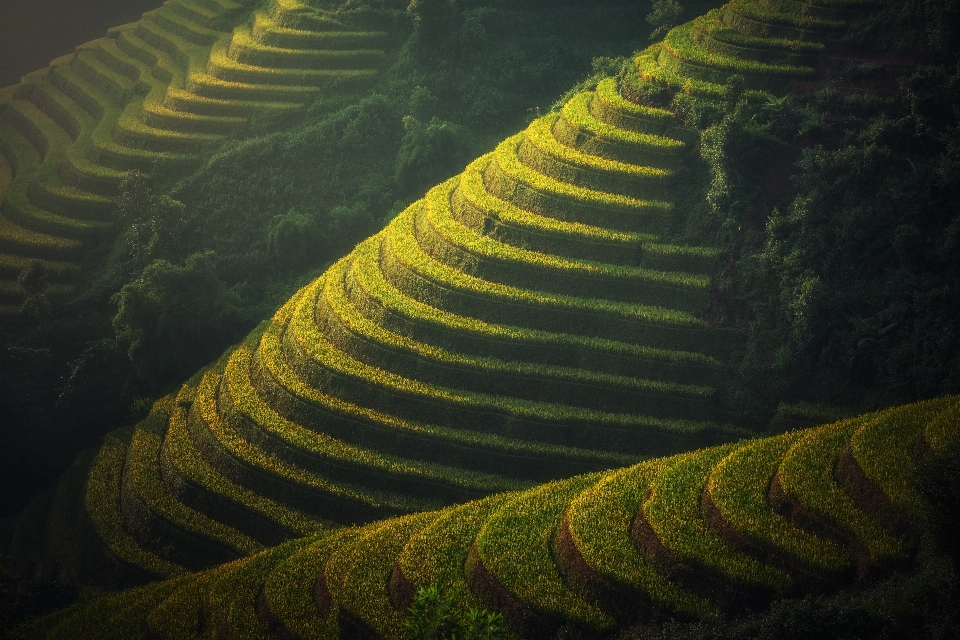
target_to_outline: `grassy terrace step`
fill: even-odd
[[[207,72],[210,76],[226,82],[235,82],[251,84],[280,85],[298,89],[322,86],[333,80],[344,80],[365,81],[377,76],[378,70],[371,68],[356,69],[354,68],[333,66],[325,68],[300,69],[296,68],[280,68],[243,63],[231,58],[226,44],[218,43],[211,50]],[[345,64],[351,62],[348,58]]]
[[[207,28],[195,22],[190,18],[183,15],[168,3],[161,7],[143,14],[143,19],[150,21],[196,46],[210,46],[219,40],[228,37],[226,33]]]
[[[84,144],[75,146],[81,153],[70,153],[68,173],[76,176],[69,179],[81,188],[86,186],[105,185],[117,180],[127,171],[133,169],[149,173],[157,161],[174,165],[195,162],[196,156],[189,154],[158,152],[120,146],[113,138],[116,123],[122,118],[126,121],[135,120],[140,110],[140,102],[135,100],[122,108],[113,104],[108,96],[68,68],[58,67],[53,76],[55,83],[62,91],[75,100],[89,112],[98,120],[84,154]]]
[[[362,406],[357,406],[308,385],[288,365],[282,352],[281,337],[293,308],[292,300],[281,311],[261,339],[252,368],[252,379],[261,396],[269,398],[272,405],[287,418],[302,423],[308,428],[327,433],[343,441],[400,456],[408,456],[476,471],[502,474],[516,478],[545,479],[630,462],[631,456],[525,441],[476,431],[450,428],[419,421],[406,420]]]
[[[667,615],[711,623],[720,616],[716,604],[728,603],[746,583],[772,583],[782,587],[786,576],[727,547],[699,513],[703,486],[743,505],[744,523],[767,508],[755,496],[767,493],[763,481],[776,467],[776,459],[812,441],[825,440],[829,450],[851,447],[850,439],[861,429],[885,434],[862,447],[880,446],[875,455],[910,456],[915,435],[933,420],[945,440],[960,440],[956,397],[881,412],[837,424],[644,462],[632,467],[580,476],[519,492],[500,494],[460,506],[314,535],[196,574],[102,598],[37,622],[32,636],[52,638],[208,637],[257,638],[400,637],[405,611],[419,587],[440,584],[462,613],[469,606],[485,606],[502,614],[514,634],[521,637],[551,637],[559,629],[613,635],[638,625],[661,624]],[[678,553],[681,547],[719,572],[707,574],[703,565],[697,589],[707,593],[706,600],[680,587],[662,562],[664,552]],[[665,504],[672,523],[660,528],[664,550],[651,559],[646,552],[653,546],[643,527],[656,527],[656,512]],[[813,457],[816,468],[832,476],[833,456]],[[788,536],[806,535],[796,528],[784,531]],[[41,517],[47,507],[37,502]]]
[[[682,91],[688,94],[712,100],[720,100],[724,94],[724,86],[716,83],[702,81],[680,75],[671,70],[662,67],[658,61],[662,48],[661,44],[657,43],[640,52],[634,59],[634,64],[639,76],[643,82],[659,87]]]
[[[552,114],[536,120],[527,128],[517,153],[522,163],[549,177],[578,186],[636,198],[665,197],[670,189],[674,172],[670,170],[653,168],[609,160],[598,156],[591,155],[559,143],[553,135],[553,127],[560,115]]]
[[[234,32],[227,53],[228,57],[239,63],[254,66],[281,69],[334,69],[379,68],[385,61],[384,51],[378,49],[364,48],[349,49],[341,48],[284,48],[263,44],[255,39],[249,26],[239,26]]]
[[[719,613],[710,602],[687,591],[661,573],[656,566],[636,545],[630,534],[635,516],[640,510],[651,483],[658,475],[683,459],[679,455],[669,458],[642,463],[620,471],[609,473],[571,500],[559,529],[556,551],[559,566],[563,567],[567,582],[604,611],[622,620],[632,620],[650,615],[656,610],[664,610],[690,618],[712,618]]]
[[[310,539],[301,539],[284,544],[237,563],[233,566],[228,565],[221,570],[218,577],[207,590],[204,606],[203,626],[204,635],[208,637],[225,637],[262,638],[266,640],[271,637],[261,628],[257,613],[259,597],[267,577],[277,564],[306,545]]]
[[[156,601],[153,609],[144,616],[142,631],[144,635],[151,634],[151,637],[172,638],[196,638],[201,630],[206,592],[220,575],[215,569],[190,575],[163,599]]]
[[[267,454],[245,440],[219,415],[216,398],[218,379],[209,373],[200,385],[194,407],[202,418],[203,426],[197,421],[192,421],[196,429],[206,428],[215,441],[199,446],[212,465],[234,481],[254,488],[260,493],[305,512],[320,514],[335,514],[338,521],[345,523],[364,522],[401,513],[438,507],[440,503],[435,500],[416,498],[398,492],[337,482]],[[195,440],[211,440],[206,432],[200,437],[194,430]],[[230,402],[228,394],[225,401]]]
[[[402,622],[401,613],[391,601],[388,584],[396,559],[411,536],[428,525],[438,517],[436,512],[412,515],[369,526],[366,534],[349,547],[349,553],[340,561],[343,580],[338,584],[326,584],[339,604],[341,635],[345,631],[344,627],[370,628],[381,638],[397,638],[402,636]],[[338,562],[334,557],[330,562]]]
[[[383,272],[387,280],[406,295],[442,310],[488,322],[523,326],[531,329],[579,334],[647,345],[692,350],[708,350],[714,337],[703,323],[688,313],[620,302],[563,296],[513,287],[484,281],[437,262],[424,252],[413,236],[414,215],[425,205],[420,202],[414,204],[377,237],[381,241],[380,258]]]
[[[933,455],[943,455],[948,453],[960,443],[960,434],[956,428],[960,421],[960,401],[955,396],[943,411],[929,422],[924,430],[923,437],[923,443]],[[919,450],[923,451],[922,445]]]
[[[148,585],[115,594],[111,594],[95,600],[92,604],[77,611],[67,610],[49,630],[45,630],[43,636],[52,640],[121,640],[133,637],[142,632],[142,621],[152,608],[156,602],[175,592],[190,580],[190,575],[165,582]]]
[[[4,122],[0,122],[0,135],[11,149],[18,165],[19,174],[11,185],[3,204],[4,215],[13,222],[27,229],[62,237],[81,240],[109,229],[109,224],[58,215],[38,207],[30,197],[30,185],[33,180],[51,181],[55,184],[59,183],[56,169],[71,141],[68,135],[53,122],[46,114],[31,103],[17,100],[9,105],[3,114]],[[34,154],[27,147],[25,142],[34,148]]]
[[[644,546],[649,557],[660,566],[661,570],[674,577],[688,588],[715,589],[710,584],[711,578],[731,584],[738,593],[734,598],[771,597],[778,593],[784,593],[793,587],[790,576],[730,546],[707,522],[701,510],[701,495],[708,481],[712,468],[734,449],[737,445],[727,445],[692,454],[659,474],[651,482],[649,496],[643,504],[642,513],[649,530],[638,542]]]
[[[44,266],[50,279],[54,282],[70,281],[79,276],[79,266],[73,263],[42,260]],[[18,255],[0,254],[0,277],[4,277],[15,281],[21,271],[32,262],[31,258]]]
[[[611,411],[631,411],[644,410],[651,413],[667,412],[674,415],[693,415],[692,407],[710,397],[711,390],[703,387],[686,386],[619,376],[611,376],[577,368],[551,367],[536,363],[527,363],[466,355],[454,350],[439,349],[391,332],[361,315],[350,303],[343,288],[346,263],[342,261],[332,268],[323,291],[318,297],[314,313],[316,323],[329,341],[352,358],[385,371],[422,382],[450,388]]]
[[[863,493],[861,507],[874,510],[876,514],[885,512],[888,528],[903,531],[920,522],[923,517],[923,498],[914,487],[916,466],[913,454],[926,426],[949,406],[951,400],[943,398],[884,412],[878,420],[864,424],[852,435],[850,442],[850,454],[865,478],[870,489],[863,486],[858,487]],[[874,486],[883,493],[870,496],[869,492]],[[856,469],[847,468],[847,474],[859,474]]]
[[[526,484],[500,476],[469,472],[461,469],[383,454],[375,450],[353,446],[285,419],[259,397],[249,378],[249,353],[240,350],[230,358],[224,374],[224,384],[233,404],[226,417],[246,439],[271,456],[327,476],[336,481],[382,489],[387,486],[396,491],[448,501],[462,500],[492,492],[520,488]]]
[[[742,34],[726,26],[722,19],[722,9],[714,9],[693,21],[693,27],[689,34],[690,39],[711,54],[762,63],[795,66],[809,66],[816,56],[823,54],[826,48],[821,42],[808,42],[771,38],[759,38]]]
[[[722,533],[731,541],[760,557],[773,556],[785,560],[789,572],[795,567],[811,571],[832,581],[840,581],[850,576],[854,563],[849,553],[835,542],[823,539],[795,526],[790,520],[771,510],[768,497],[768,488],[783,456],[798,438],[799,434],[790,433],[776,438],[770,438],[750,443],[732,452],[715,466],[710,476],[704,496],[719,517]]]
[[[710,281],[705,276],[674,271],[660,271],[634,266],[609,264],[597,261],[578,261],[515,247],[501,243],[460,224],[452,214],[450,200],[461,179],[454,178],[427,193],[425,210],[415,219],[414,230],[418,243],[434,259],[478,278],[521,288],[534,288],[565,295],[629,301],[693,312],[705,307]]]
[[[552,539],[570,500],[600,479],[598,473],[546,485],[526,492],[508,501],[489,518],[476,537],[466,569],[473,588],[487,604],[506,610],[507,619],[514,629],[522,628],[524,637],[549,637],[564,621],[596,631],[609,631],[614,625],[614,620],[573,592],[566,585],[553,560]],[[518,611],[503,605],[512,600],[520,600],[523,608]]]
[[[267,102],[248,100],[219,99],[200,96],[185,90],[168,90],[164,103],[166,108],[181,114],[193,114],[204,116],[231,118],[247,118],[256,111],[293,112],[302,107],[300,103],[273,102]]]
[[[75,142],[85,129],[91,129],[94,123],[91,117],[78,105],[49,82],[45,82],[35,86],[25,98],[50,117]]]
[[[0,252],[23,256],[53,260],[68,260],[78,258],[82,248],[82,242],[75,240],[61,238],[24,228],[11,221],[0,212]]]
[[[431,523],[410,537],[396,561],[390,584],[392,600],[407,609],[418,590],[437,584],[444,584],[445,592],[451,595],[458,611],[464,614],[472,607],[479,608],[483,605],[470,589],[464,569],[470,548],[485,522],[508,501],[512,498],[514,494],[498,494],[485,499],[445,510]]]
[[[172,55],[169,51],[170,43],[155,37],[149,39],[154,43],[146,41],[140,34],[144,33],[138,22],[128,28],[118,29],[115,34],[116,48],[131,58],[138,60],[148,66],[153,77],[162,82],[168,87],[174,86],[178,87],[183,86],[186,76],[186,69],[189,64],[184,54],[177,49],[177,55]]]
[[[251,32],[253,40],[265,46],[289,50],[300,49],[318,49],[341,50],[378,48],[390,34],[383,31],[320,31],[288,28],[281,25],[275,18],[264,12],[255,12]]]
[[[622,448],[633,452],[649,454],[648,446],[660,447],[674,440],[681,440],[693,434],[717,433],[717,424],[656,417],[670,412],[665,397],[660,404],[639,407],[636,413],[584,409],[563,404],[528,400],[466,391],[399,376],[353,359],[330,343],[313,322],[312,298],[319,293],[320,282],[311,286],[315,290],[302,299],[284,336],[285,352],[294,369],[312,386],[321,386],[344,399],[413,419],[426,419],[450,426],[469,422],[469,428],[492,433],[559,444],[564,443],[593,449]],[[694,405],[692,392],[679,405]],[[702,411],[708,414],[712,408],[704,401]]]
[[[237,529],[264,544],[276,544],[292,537],[305,535],[325,528],[325,524],[262,496],[228,479],[207,464],[196,449],[187,429],[186,411],[183,407],[174,409],[160,455],[161,472],[166,486],[178,500],[196,510]]]
[[[588,154],[614,161],[656,168],[671,168],[680,163],[686,146],[683,141],[672,137],[639,132],[606,123],[596,117],[590,109],[594,94],[589,91],[576,95],[561,108],[561,116],[555,123],[553,133],[557,140],[566,145]]]
[[[119,509],[121,498],[121,482],[127,447],[132,436],[131,430],[109,433],[97,455],[87,480],[86,503],[87,511],[103,543],[117,560],[152,577],[169,577],[183,574],[184,568],[141,548],[134,538],[125,531]]]
[[[781,461],[770,493],[780,510],[790,513],[793,519],[841,541],[864,549],[874,561],[884,564],[905,564],[909,555],[902,542],[885,531],[883,527],[859,508],[837,483],[832,470],[853,433],[874,415],[838,423],[805,432],[794,444]],[[860,559],[861,565],[867,560]]]
[[[378,250],[376,243],[366,242],[355,249],[346,279],[347,294],[354,306],[369,319],[395,334],[403,335],[422,343],[457,352],[525,362],[581,368],[617,375],[644,377],[682,383],[713,384],[721,370],[719,360],[697,353],[669,351],[583,336],[547,332],[490,323],[436,309],[405,295],[386,281],[377,266]]]
[[[168,418],[168,412],[154,411],[135,431],[127,455],[121,501],[127,530],[147,546],[157,545],[156,553],[184,566],[196,569],[218,564],[262,550],[264,546],[242,533],[180,503],[168,493],[163,483],[158,465],[159,453],[162,444],[163,418]]]
[[[758,0],[731,0],[723,9],[723,23],[744,35],[766,38],[776,38],[800,41],[809,41],[814,42],[826,40],[838,34],[845,26],[840,22],[817,22],[805,21],[794,15],[768,11]]]
[[[189,0],[174,0],[176,1],[166,3],[173,11],[193,23],[206,28],[210,28],[211,24],[220,12],[199,2],[193,2]]]
[[[241,116],[230,116],[198,114],[172,109],[166,102],[162,104],[145,103],[139,117],[140,121],[146,126],[159,130],[175,130],[187,135],[198,134],[214,135],[221,136],[230,135],[246,125],[247,119]]]
[[[145,14],[143,19],[137,22],[131,34],[147,45],[154,51],[162,52],[169,59],[170,63],[168,70],[171,76],[171,83],[175,82],[174,86],[181,86],[184,78],[193,73],[202,71],[206,64],[210,45],[198,45],[185,39],[158,22],[150,14]],[[132,45],[139,46],[137,40],[131,40]],[[151,55],[156,55],[160,59],[159,55],[151,52]]]
[[[266,578],[260,603],[265,615],[271,622],[271,630],[275,636],[284,637],[284,632],[298,638],[317,638],[336,637],[338,630],[336,616],[327,611],[321,611],[315,598],[318,577],[323,574],[324,566],[331,555],[341,547],[346,547],[356,542],[359,535],[357,529],[342,529],[337,531],[312,537],[310,542],[276,565]]]
[[[134,81],[103,63],[96,51],[99,47],[101,41],[94,41],[78,49],[74,63],[69,67],[81,77],[106,95],[113,104],[121,105],[125,103],[126,93],[134,88]]]
[[[724,84],[731,75],[739,74],[745,77],[747,86],[760,89],[777,88],[782,81],[788,79],[800,79],[813,77],[816,72],[812,66],[796,66],[781,64],[770,64],[711,52],[705,49],[692,38],[691,33],[699,33],[691,23],[673,28],[664,39],[658,61],[667,69],[696,80]]]
[[[601,122],[615,128],[653,135],[662,135],[677,125],[674,114],[667,110],[640,105],[626,99],[621,95],[616,78],[609,77],[599,82],[589,105],[590,113]]]
[[[661,244],[654,235],[619,231],[532,214],[486,192],[483,175],[491,156],[483,156],[469,165],[461,175],[460,182],[451,202],[453,215],[462,225],[502,243],[538,252],[574,259],[589,260],[611,264],[626,264],[658,269],[694,272],[710,275],[715,271],[720,251],[707,247]]]
[[[237,81],[224,80],[204,72],[190,75],[186,90],[203,98],[221,100],[261,101],[275,103],[294,103],[299,107],[311,100],[321,89],[316,86],[286,85],[278,84],[259,84]]]

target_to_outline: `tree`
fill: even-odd
[[[652,10],[646,17],[646,21],[656,28],[650,34],[650,40],[657,40],[679,23],[683,14],[683,6],[676,0],[653,0],[652,5]]]
[[[237,336],[243,327],[236,296],[227,288],[217,275],[212,252],[192,254],[181,267],[161,259],[155,260],[145,268],[139,278],[123,287],[113,298],[118,310],[112,321],[118,345],[124,350],[132,363],[149,379],[185,373],[202,364],[212,357],[223,342],[222,337],[214,340],[210,336]]]
[[[184,204],[165,195],[157,196],[150,185],[146,175],[137,171],[129,171],[121,182],[115,211],[117,217],[126,227],[124,238],[131,256],[141,267],[151,258],[166,254],[172,249],[180,235],[184,222]]]
[[[49,286],[47,270],[43,262],[39,260],[33,260],[25,267],[21,271],[18,277],[18,285],[23,292],[25,297],[20,309],[21,313],[31,317],[39,323],[42,335],[45,330],[46,323],[53,317],[51,304],[46,293]]]

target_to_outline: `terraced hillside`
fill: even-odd
[[[705,304],[717,252],[707,247],[674,246],[657,238],[677,217],[668,193],[688,147],[670,134],[671,114],[626,102],[611,78],[471,164],[463,174],[437,187],[299,293],[242,345],[172,398],[159,402],[147,422],[112,436],[93,460],[85,500],[97,532],[114,557],[157,576],[200,567],[324,528],[431,509],[538,482],[682,450],[699,442],[728,440],[738,432],[719,424],[712,399],[731,338],[699,321],[694,313]],[[33,530],[22,517],[17,532]]]
[[[330,81],[364,83],[374,78],[385,60],[386,31],[353,29],[297,0],[275,0],[264,10],[254,11],[235,0],[168,0],[161,8],[145,13],[140,21],[111,29],[106,37],[80,46],[73,54],[54,60],[48,68],[26,76],[20,84],[0,91],[0,320],[16,315],[23,294],[16,286],[17,275],[32,259],[44,260],[52,282],[51,297],[66,297],[75,289],[88,251],[111,238],[114,202],[120,182],[127,171],[188,171],[228,139],[246,136],[252,117],[300,112]]]
[[[960,397],[948,397],[866,415],[820,427],[652,460],[619,470],[589,474],[444,509],[309,536],[213,569],[114,595],[47,619],[37,629],[44,638],[181,638],[204,637],[281,638],[398,638],[405,612],[418,588],[438,584],[455,596],[459,607],[481,606],[500,611],[514,633],[525,638],[550,638],[562,626],[607,633],[661,614],[707,620],[761,606],[775,597],[825,592],[892,572],[910,570],[924,505],[911,475],[919,460],[953,451],[960,442]]]
[[[708,246],[676,245],[664,240],[684,219],[673,198],[695,157],[690,132],[677,128],[672,113],[629,100],[646,81],[693,90],[723,88],[692,77],[692,66],[671,67],[661,50],[653,60],[651,50],[637,58],[638,75],[621,81],[609,77],[470,164],[462,174],[438,186],[290,300],[239,347],[157,406],[145,423],[112,434],[96,454],[79,461],[73,477],[88,476],[85,494],[65,478],[53,496],[41,497],[17,520],[0,526],[17,574],[117,585],[116,570],[134,570],[124,580],[170,576],[252,553],[306,534],[439,507],[533,484],[734,439],[743,433],[725,425],[713,397],[738,340],[735,334],[713,330],[698,316],[709,296],[719,251]],[[760,4],[772,33],[752,36],[752,51],[829,42],[836,30],[792,27],[797,40],[784,40],[783,16],[822,10],[811,3]],[[670,32],[663,46],[692,33],[686,24]],[[736,40],[729,29],[717,27],[714,35]],[[703,69],[721,59],[704,54]]]

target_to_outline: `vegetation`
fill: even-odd
[[[955,293],[955,69],[916,65],[912,55],[933,56],[923,2],[904,10],[853,0],[820,5],[774,0],[737,0],[683,25],[677,3],[657,2],[647,20],[665,39],[628,58],[597,57],[591,74],[542,115],[558,89],[565,55],[590,41],[584,17],[635,17],[636,7],[576,8],[445,2],[351,2],[336,8],[276,0],[256,6],[175,0],[1,94],[0,138],[9,173],[1,230],[34,234],[0,259],[3,301],[24,305],[23,326],[0,360],[54,380],[65,353],[86,345],[53,409],[35,411],[43,396],[16,398],[19,426],[64,424],[81,408],[76,441],[97,413],[95,384],[124,380],[125,418],[138,426],[110,432],[100,449],[82,455],[55,487],[0,527],[0,542],[17,574],[109,588],[174,577],[35,622],[35,636],[134,635],[143,632],[398,637],[403,634],[471,635],[498,622],[521,637],[663,636],[704,633],[763,636],[814,601],[769,604],[858,582],[859,595],[819,600],[851,629],[882,628],[863,603],[898,584],[933,584],[950,594],[953,567],[932,560],[953,521],[929,509],[956,502],[951,462],[956,440]],[[869,51],[864,35],[902,22],[904,55]],[[947,631],[954,622],[933,602],[921,624]],[[783,431],[864,411],[873,412],[803,432]],[[234,345],[268,310],[281,309]],[[830,626],[816,615],[797,629]],[[633,28],[616,41],[638,46]]]
[[[588,635],[605,629],[627,638],[763,638],[768,633],[869,633],[890,625],[890,633],[924,629],[946,634],[956,629],[956,612],[947,604],[957,588],[950,564],[938,558],[939,529],[915,520],[909,551],[918,570],[894,575],[890,557],[862,553],[865,538],[835,538],[825,529],[811,529],[799,510],[779,512],[767,503],[765,519],[782,518],[786,536],[807,536],[817,560],[798,575],[785,560],[795,552],[762,543],[763,556],[745,544],[737,522],[694,514],[684,496],[699,495],[708,478],[729,475],[733,459],[744,473],[775,479],[798,450],[842,437],[834,455],[818,457],[809,467],[835,480],[852,507],[851,516],[883,529],[895,524],[868,507],[876,498],[851,468],[836,464],[839,452],[867,433],[882,433],[882,440],[900,445],[867,449],[882,460],[913,459],[919,439],[945,414],[953,415],[960,400],[956,395],[937,402],[898,407],[836,424],[649,461],[623,469],[584,475],[439,511],[427,512],[303,538],[219,567],[136,590],[109,595],[33,624],[36,637],[93,637],[107,629],[125,629],[129,637],[141,637],[145,620],[171,631],[180,624],[195,625],[199,633],[227,628],[236,635],[306,632],[328,638],[369,628],[383,637],[439,638]],[[925,513],[934,516],[955,487],[945,470],[953,458],[933,455],[916,461],[930,471],[905,489],[920,498]],[[856,586],[816,597],[783,583],[784,569],[797,579],[830,576],[835,587]],[[745,570],[756,579],[768,574],[798,598],[779,600],[769,588],[743,597]],[[769,483],[748,482],[723,489],[738,504],[763,504]],[[804,506],[817,499],[816,488],[783,485],[786,498]],[[839,549],[858,565],[858,572],[838,574],[826,560]],[[658,526],[662,506],[686,510],[679,528]],[[693,621],[655,625],[655,613],[684,612]],[[757,457],[757,451],[773,451],[772,464]],[[845,515],[834,523],[852,532]],[[950,432],[959,438],[955,421]]]

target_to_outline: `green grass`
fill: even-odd
[[[376,76],[379,71],[371,68],[355,69],[346,65],[342,68],[335,67],[302,69],[298,68],[281,68],[243,63],[233,59],[229,56],[226,44],[217,43],[211,50],[208,73],[215,78],[227,82],[289,86],[293,92],[303,87],[321,86],[333,80],[351,79],[357,81],[369,80]],[[330,58],[336,58],[338,54],[331,54]],[[352,62],[349,58],[346,62]]]
[[[770,509],[767,492],[771,479],[777,471],[782,458],[800,434],[790,433],[776,438],[769,438],[746,444],[732,452],[716,465],[710,475],[707,487],[710,497],[724,520],[729,526],[763,549],[838,580],[848,576],[853,567],[852,556],[837,544],[812,535]]]
[[[902,564],[906,562],[908,555],[901,542],[890,535],[867,514],[857,508],[853,501],[836,483],[833,472],[835,462],[855,430],[874,417],[868,416],[837,423],[804,432],[782,459],[778,472],[778,478],[785,493],[816,516],[856,537],[876,560],[885,563]]]
[[[346,475],[370,475],[368,482],[373,485],[389,485],[397,488],[409,485],[411,490],[427,496],[434,492],[445,496],[450,487],[457,487],[461,492],[459,496],[520,488],[516,481],[495,475],[472,472],[447,466],[382,454],[376,450],[353,446],[321,432],[313,431],[278,414],[275,409],[261,399],[251,383],[248,373],[248,354],[241,354],[239,350],[230,359],[223,377],[234,408],[252,428],[271,435],[267,436],[250,435],[249,439],[270,455],[284,458],[286,451],[293,452],[301,459],[308,457],[318,459],[318,466],[328,467],[332,473],[340,472]],[[283,445],[271,445],[266,438],[277,438]],[[358,470],[356,474],[343,473],[346,467]]]
[[[397,564],[414,591],[437,584],[443,585],[445,592],[452,597],[458,610],[464,613],[472,607],[481,609],[482,605],[470,589],[464,570],[469,549],[481,528],[490,516],[515,495],[504,493],[445,510],[430,524],[412,535],[397,558]]]
[[[392,605],[388,591],[388,580],[397,558],[410,537],[430,524],[439,515],[435,512],[412,515],[369,526],[367,532],[350,549],[342,582],[338,585],[336,598],[340,605],[352,616],[366,623],[383,638],[399,638],[402,634],[402,613]]]
[[[323,616],[318,609],[314,597],[314,588],[316,580],[330,556],[341,547],[355,543],[359,536],[358,529],[343,529],[311,538],[309,543],[277,564],[269,574],[264,584],[264,594],[271,611],[282,623],[289,632],[300,638],[317,638],[332,637],[336,635],[336,616]]]
[[[435,414],[437,421],[454,422],[455,412],[462,412],[465,420],[473,416],[470,428],[504,435],[517,433],[516,423],[521,422],[524,426],[522,437],[558,443],[582,442],[581,446],[597,448],[599,438],[612,442],[617,433],[601,433],[603,429],[623,430],[637,434],[619,440],[626,443],[636,438],[636,442],[631,449],[640,446],[647,434],[641,435],[645,429],[683,434],[713,429],[713,424],[593,410],[554,403],[530,401],[440,386],[401,376],[361,362],[336,349],[314,323],[312,305],[301,303],[291,319],[291,330],[285,336],[291,340],[290,347],[302,353],[301,372],[312,386],[328,385],[342,397],[374,407],[383,404],[402,414],[405,405],[411,414],[427,417]],[[571,425],[589,425],[591,430],[571,433]],[[310,286],[315,289],[308,297],[309,301],[319,294],[321,282]]]
[[[616,472],[608,473],[592,486],[583,491],[571,501],[565,515],[574,544],[588,566],[612,584],[623,587],[667,610],[692,618],[710,618],[720,615],[715,607],[707,601],[688,592],[664,576],[639,549],[629,534],[635,514],[641,509],[645,494],[651,483],[658,475],[678,462],[682,458],[675,457],[642,463]]]
[[[664,216],[672,212],[674,203],[654,199],[648,200],[614,194],[578,186],[549,177],[524,164],[516,154],[523,139],[522,133],[503,141],[494,152],[493,159],[485,174],[485,182],[490,193],[523,209],[537,214],[558,219],[591,224],[623,231],[661,231],[660,225],[652,229],[644,228],[647,218],[654,222],[666,222]]]
[[[138,514],[144,518],[158,518],[174,529],[182,537],[182,532],[200,539],[214,542],[241,555],[247,555],[263,550],[263,545],[235,529],[217,521],[175,500],[167,491],[160,476],[158,458],[164,429],[154,425],[142,424],[136,429],[128,449],[123,487],[125,504],[129,492],[130,500],[141,503],[150,513]],[[181,540],[177,546],[188,555],[201,555],[206,546],[200,546]],[[159,422],[168,416],[154,411],[145,421]],[[139,523],[133,528],[144,528],[148,533],[156,529],[148,523]],[[234,555],[221,550],[215,555],[226,556]],[[138,517],[131,504],[130,517]],[[194,553],[190,553],[190,547],[195,547]],[[178,536],[165,536],[171,540]]]
[[[876,419],[861,426],[850,439],[850,446],[854,457],[866,476],[876,484],[896,507],[918,521],[923,518],[923,499],[914,487],[915,463],[913,451],[926,426],[952,403],[951,397],[934,400],[882,412]]]
[[[344,48],[283,48],[261,43],[254,38],[249,26],[241,26],[234,30],[229,49],[227,54],[238,63],[280,69],[343,69],[380,68],[386,60],[383,50],[367,48],[348,49]]]
[[[376,244],[364,243],[355,249],[351,266],[347,273],[347,294],[359,312],[394,333],[401,333],[420,342],[460,352],[503,358],[592,369],[596,371],[698,384],[710,384],[720,365],[719,361],[706,355],[687,351],[670,351],[591,337],[541,331],[513,326],[489,323],[465,316],[453,314],[422,303],[405,295],[385,280],[377,265],[378,255]]]
[[[513,497],[491,515],[477,535],[475,545],[478,556],[488,571],[495,576],[501,585],[531,609],[554,619],[566,620],[600,631],[612,629],[614,620],[570,590],[552,560],[552,538],[569,501],[599,480],[598,473],[542,486]]]
[[[172,491],[181,501],[221,521],[228,520],[220,512],[234,513],[239,507],[242,513],[247,513],[246,526],[232,525],[255,537],[265,521],[284,531],[286,536],[308,534],[324,528],[324,524],[242,486],[212,469],[197,451],[187,431],[186,410],[181,407],[174,410],[161,452],[161,465],[165,465],[165,479]]]
[[[776,81],[791,78],[808,78],[815,75],[815,68],[808,66],[795,66],[780,64],[769,64],[722,54],[712,53],[704,49],[691,39],[691,35],[696,29],[691,22],[671,29],[662,44],[663,48],[658,59],[666,68],[671,69],[680,75],[687,75],[698,80],[722,84],[732,75],[739,74],[746,77],[748,86],[755,88],[777,87]]]
[[[405,376],[461,389],[471,389],[504,395],[518,396],[610,410],[628,410],[642,405],[648,412],[658,410],[679,414],[694,413],[693,405],[711,396],[712,390],[707,388],[604,374],[578,368],[547,366],[533,362],[527,363],[476,356],[430,346],[391,332],[362,316],[347,300],[342,283],[346,266],[342,263],[333,267],[316,313],[326,327],[326,336],[340,348],[367,364]],[[678,406],[668,409],[673,398]],[[517,387],[530,387],[529,391],[519,391]],[[342,329],[332,329],[337,324]]]
[[[601,122],[615,128],[653,135],[662,135],[677,124],[673,113],[667,110],[640,105],[626,99],[621,95],[616,78],[609,77],[599,81],[590,104],[590,112]]]
[[[955,449],[960,443],[960,431],[955,426],[960,423],[960,404],[954,399],[941,413],[930,420],[924,431],[923,436],[934,455],[943,455]]]
[[[272,570],[292,553],[295,553],[309,544],[313,538],[309,537],[288,542],[214,571],[220,574],[208,587],[205,598],[204,635],[209,638],[222,638],[225,631],[228,636],[240,635],[247,639],[261,638],[267,640],[271,637],[262,628],[256,612],[256,602],[265,581]]]
[[[309,385],[295,374],[286,362],[280,347],[280,332],[294,305],[290,305],[282,309],[274,324],[261,340],[257,354],[260,363],[277,383],[276,391],[282,390],[295,400],[295,404],[284,409],[300,414],[296,417],[307,425],[319,422],[327,432],[339,431],[352,439],[362,439],[394,452],[409,455],[414,450],[424,459],[440,460],[444,463],[488,472],[509,470],[520,476],[548,477],[572,470],[622,464],[632,459],[628,455],[533,442],[469,430],[445,427],[420,421],[405,420],[327,394]],[[527,461],[521,467],[514,464],[521,458]]]
[[[786,592],[792,585],[788,575],[732,547],[707,524],[701,512],[701,494],[715,465],[736,448],[736,445],[726,445],[693,454],[662,472],[651,483],[651,494],[643,506],[644,515],[656,536],[677,561],[711,573],[722,575],[724,579],[744,588],[762,590],[769,594]]]
[[[109,433],[96,457],[87,480],[87,488],[85,502],[88,514],[101,540],[114,557],[123,563],[159,577],[177,576],[184,572],[183,568],[142,549],[123,527],[119,510],[122,472],[126,451],[131,435],[131,430]]]
[[[664,190],[670,186],[670,179],[675,175],[673,171],[620,162],[588,154],[576,149],[560,144],[553,135],[553,128],[560,115],[552,114],[533,121],[524,132],[524,140],[519,151],[519,156],[524,163],[549,176],[562,181],[598,190],[612,192],[635,197],[642,197],[644,192]]]
[[[617,231],[598,226],[563,220],[526,211],[487,192],[484,177],[485,170],[493,158],[487,154],[470,163],[460,176],[460,183],[452,201],[454,214],[462,224],[504,243],[562,257],[596,259],[618,264],[634,262],[641,250],[641,243],[653,243],[658,236],[628,231]]]
[[[703,307],[710,280],[705,276],[677,271],[661,271],[640,267],[569,259],[504,244],[461,225],[454,217],[451,210],[451,197],[459,182],[457,177],[433,189],[427,194],[425,211],[418,216],[415,232],[422,247],[435,259],[476,277],[519,287],[542,289],[568,295],[582,295],[613,300],[622,299],[663,307],[694,311]]]
[[[193,408],[202,419],[202,425],[197,422],[195,430],[210,433],[209,448],[204,447],[204,453],[216,468],[233,481],[259,494],[271,497],[278,502],[296,510],[307,510],[321,519],[320,513],[335,514],[347,522],[359,520],[365,521],[411,511],[436,508],[440,505],[435,500],[419,499],[406,495],[335,482],[272,456],[243,439],[219,413],[217,399],[219,376],[211,372],[206,375],[200,385]],[[244,350],[239,350],[233,355],[241,360],[247,355]]]
[[[383,31],[321,31],[283,27],[276,19],[264,12],[255,12],[253,18],[251,33],[254,40],[263,45],[284,49],[363,49],[376,48],[390,35]]]

